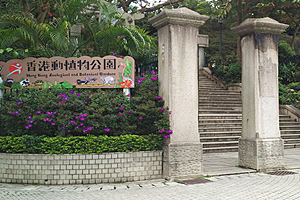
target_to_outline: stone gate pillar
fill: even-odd
[[[270,18],[263,18],[257,19],[254,18],[246,20],[237,27],[232,28],[238,35],[242,37],[242,100],[243,106],[242,129],[242,135],[239,142],[239,165],[248,167],[259,170],[279,169],[284,167],[284,157],[283,152],[284,148],[279,129],[279,111],[278,88],[278,35],[284,31],[289,26],[280,23]]]
[[[165,178],[186,177],[198,176],[202,174],[202,147],[200,143],[198,127],[198,72],[197,55],[198,27],[204,24],[209,17],[201,15],[193,11],[186,8],[180,8],[178,9],[166,9],[149,20],[158,30],[158,45],[159,87],[159,91],[165,102],[165,106],[167,106],[172,113],[170,116],[170,125],[173,133],[167,142],[164,148],[163,165],[163,175]]]

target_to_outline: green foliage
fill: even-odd
[[[166,131],[159,135],[166,134],[169,128],[168,119],[168,111],[162,111],[164,102],[160,99],[157,99],[158,93],[158,85],[157,76],[153,75],[151,77],[143,76],[136,85],[136,89],[131,89],[131,96],[130,100],[123,93],[122,89],[69,89],[53,87],[54,88],[32,89],[21,88],[17,93],[10,93],[14,90],[7,90],[1,101],[0,108],[0,124],[2,136],[11,136],[32,135],[39,136],[43,135],[52,136],[56,136],[83,135],[87,133],[95,135],[107,135],[111,136],[131,134],[144,135],[156,133],[163,128]]]
[[[296,82],[288,84],[288,88],[292,89],[296,91],[299,91],[300,93],[300,82]]]
[[[61,136],[54,137],[36,136],[24,135],[20,137],[2,136],[0,138],[0,153],[19,153],[42,154],[81,154],[92,153],[115,152],[124,152],[145,151],[149,151],[158,150],[162,149],[163,141],[162,136],[153,134],[151,135],[143,136],[131,135],[113,136],[115,137],[103,136],[95,136],[91,135],[83,136],[59,137]]]
[[[282,63],[280,63],[279,66],[279,80],[284,84],[288,84],[292,82],[296,82],[299,81],[299,77],[298,73],[300,73],[300,70],[296,63],[290,62],[286,63],[288,64]]]
[[[213,68],[212,69],[213,75],[217,77],[221,80],[226,84],[236,83],[240,83],[241,81],[241,67],[236,63],[235,63],[228,66],[217,66]]]
[[[283,84],[279,83],[279,100],[280,104],[287,105],[293,105],[300,109],[300,93],[292,92],[287,88]],[[297,86],[297,83],[292,83],[294,84],[289,84],[292,86]]]

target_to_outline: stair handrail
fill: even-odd
[[[295,107],[291,105],[280,105],[280,113],[283,114],[291,116],[291,118],[296,120],[296,121],[300,122],[300,110]]]
[[[216,77],[212,75],[210,69],[206,67],[204,67],[200,69],[200,73],[201,73],[211,80],[218,84],[220,86],[224,88],[224,89],[228,89],[227,88],[224,83],[224,82],[220,80]]]

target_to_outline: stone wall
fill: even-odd
[[[28,154],[18,154],[0,153],[0,182],[5,183],[42,184],[82,184],[109,183],[124,181],[137,181],[142,180],[162,178],[162,151],[146,151],[142,152],[123,152],[96,154],[74,154],[52,155]]]

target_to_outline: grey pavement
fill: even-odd
[[[263,199],[270,200],[295,200],[300,199],[300,150],[291,149],[293,150],[285,150],[286,162],[286,166],[289,172],[296,173],[282,176],[259,173],[252,171],[241,171],[246,169],[237,168],[237,153],[223,153],[223,155],[209,154],[204,154],[204,174],[220,173],[221,174],[232,173],[231,175],[211,176],[207,176],[206,179],[212,181],[207,183],[202,183],[190,185],[186,185],[171,181],[160,180],[156,180],[137,182],[132,182],[117,184],[101,184],[79,185],[58,185],[54,186],[40,185],[6,184],[0,184],[0,200],[103,200],[117,199],[136,200],[142,199],[145,200],[195,200],[199,199],[204,200],[233,200],[237,199],[246,200],[250,199],[257,200]],[[214,166],[222,164],[223,168]]]

